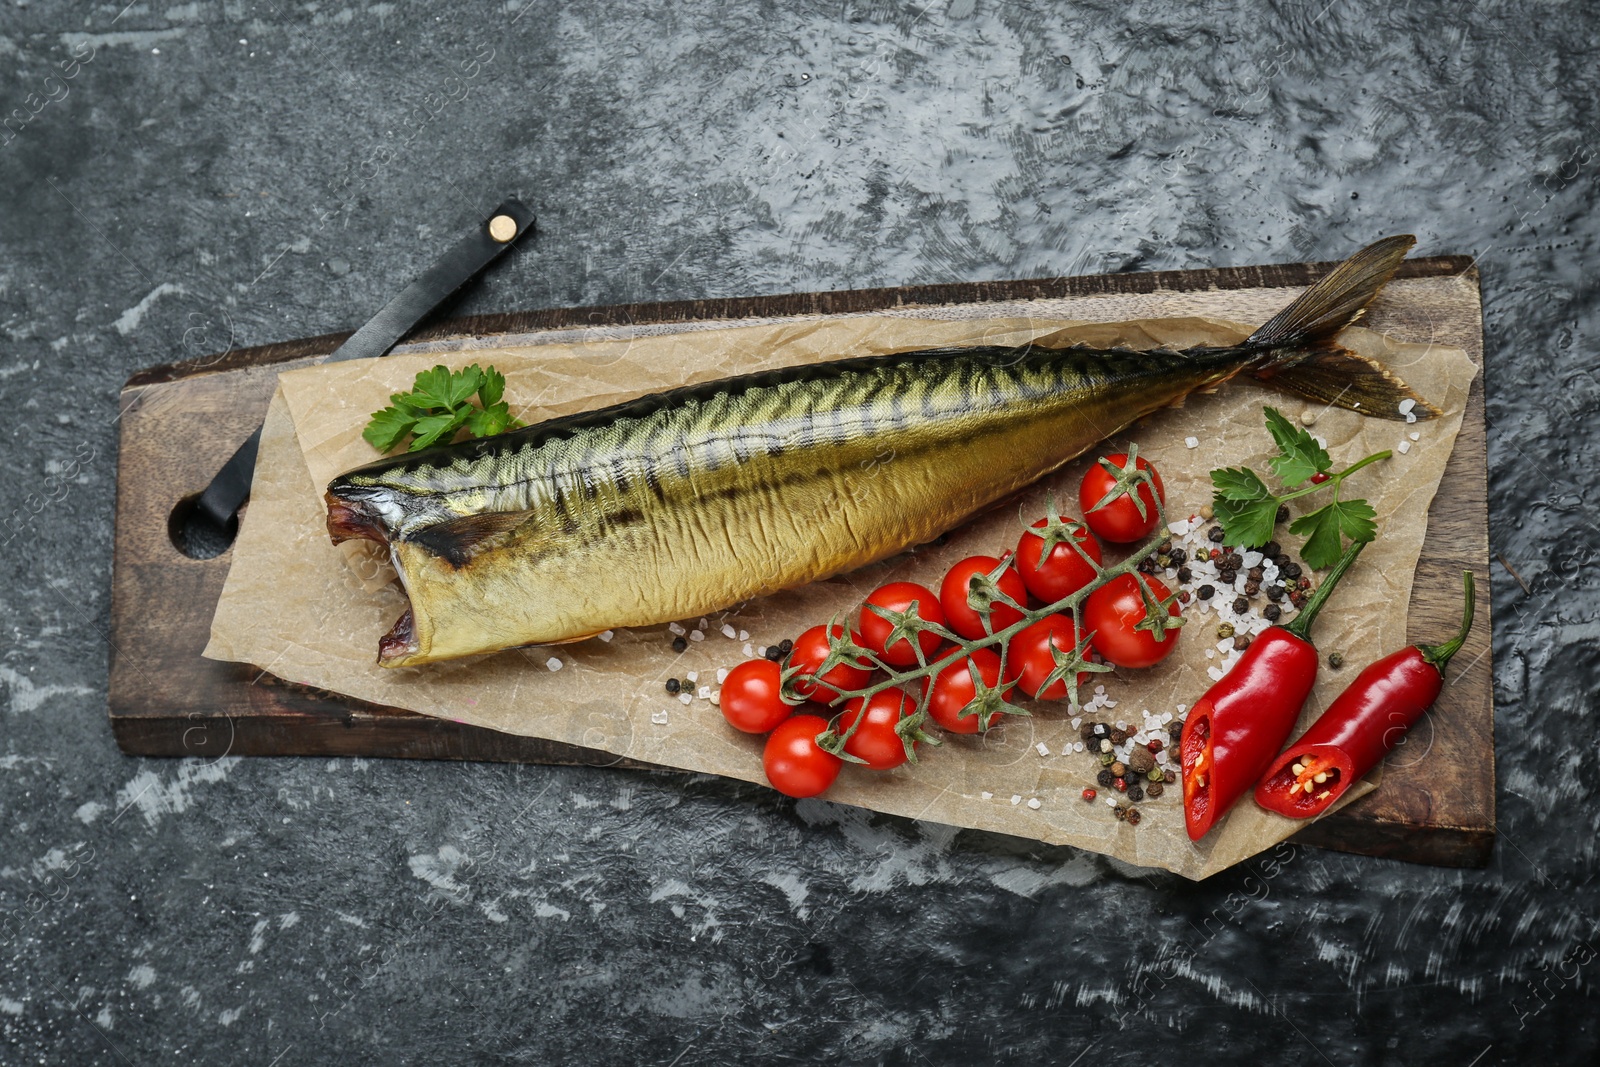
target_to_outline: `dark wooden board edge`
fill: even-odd
[[[216,664],[237,674],[236,683],[269,689],[273,719],[190,712],[164,714],[150,707],[120,715],[113,696],[110,716],[120,747],[130,755],[213,758],[225,755],[349,756],[544,763],[671,770],[576,746],[504,734],[399,709],[371,705],[261,675],[252,683],[244,665]],[[508,313],[449,320],[408,339],[408,343],[494,334],[612,325],[860,312],[921,305],[997,302],[1072,296],[1192,290],[1195,271],[1184,271],[930,286]],[[1370,818],[1335,817],[1308,826],[1292,839],[1313,846],[1449,866],[1482,866],[1492,853],[1494,827],[1437,827],[1419,837],[1413,825]],[[154,367],[130,377],[124,391],[194,376],[304,360],[330,351],[348,335],[343,333],[221,353],[217,356]],[[1207,272],[1211,290],[1310,285],[1335,263],[1217,269]],[[1476,282],[1475,260],[1451,255],[1406,262],[1398,278],[1463,275]],[[1483,419],[1482,374],[1469,397],[1467,418]],[[1485,509],[1483,564],[1487,568],[1487,514]]]
[[[957,283],[699,300],[546,309],[457,318],[434,324],[407,337],[404,343],[422,343],[464,337],[605,326],[731,320],[750,318],[863,313],[890,308],[1151,293],[1166,290],[1193,290],[1192,279],[1198,273],[1207,273],[1213,290],[1307,286],[1338,265],[1334,262],[1079,276],[993,282]],[[309,358],[331,352],[352,334],[348,331],[241,349],[149,368],[132,374],[123,388],[166,382],[201,373],[218,373]],[[1464,256],[1442,256],[1403,261],[1395,276],[1400,279],[1476,274],[1475,259]]]

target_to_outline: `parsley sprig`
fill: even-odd
[[[1280,452],[1268,462],[1273,474],[1289,491],[1276,495],[1258,474],[1246,467],[1217,469],[1210,472],[1214,488],[1213,511],[1224,532],[1224,544],[1242,547],[1259,547],[1272,539],[1278,510],[1286,502],[1327,488],[1332,494],[1331,502],[1296,519],[1289,527],[1290,533],[1307,535],[1300,558],[1315,570],[1332,566],[1344,554],[1344,539],[1364,544],[1376,538],[1375,510],[1363,499],[1342,500],[1339,493],[1344,479],[1371,463],[1391,457],[1388,449],[1364,458],[1337,473],[1327,452],[1307,431],[1295,426],[1273,407],[1264,408],[1267,426]]]
[[[473,364],[454,373],[441,364],[418,374],[411,392],[390,395],[391,405],[373,414],[362,435],[378,451],[388,453],[408,435],[413,435],[407,451],[416,451],[452,441],[458,431],[464,429],[472,437],[489,437],[524,425],[511,414],[504,397],[505,377],[491,365],[486,369]],[[475,395],[479,405],[471,403]]]

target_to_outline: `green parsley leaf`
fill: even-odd
[[[484,408],[470,410],[465,422],[468,432],[475,437],[489,437],[505,432],[515,420],[511,417],[508,405],[502,401]]]
[[[1236,546],[1259,546],[1272,539],[1278,502],[1264,482],[1254,472],[1244,468],[1226,468],[1211,471],[1211,477],[1216,491],[1213,500],[1213,514],[1223,530],[1225,543]]]
[[[415,427],[415,435],[408,451],[416,451],[427,448],[442,441],[447,442],[450,436],[465,423],[471,411],[468,407],[454,411],[429,415],[417,420]]]
[[[380,452],[386,453],[395,447],[413,428],[418,418],[417,414],[396,404],[373,414],[369,423],[363,431],[363,438]]]
[[[481,382],[477,389],[478,398],[483,408],[487,410],[499,404],[503,398],[505,383],[504,375],[491,366],[482,372]]]
[[[1322,508],[1299,517],[1290,526],[1290,533],[1309,535],[1302,549],[1301,558],[1311,568],[1320,569],[1332,566],[1344,554],[1343,537],[1356,542],[1370,542],[1376,537],[1375,510],[1364,500],[1342,501],[1335,500]]]
[[[1273,408],[1267,406],[1264,410],[1268,429],[1282,454],[1269,460],[1272,471],[1287,487],[1294,488],[1316,474],[1328,472],[1332,465],[1329,455],[1306,430],[1295,426]]]
[[[505,377],[492,366],[485,369],[474,364],[454,373],[441,364],[418,373],[410,392],[390,395],[391,406],[373,414],[362,436],[380,452],[391,452],[409,435],[414,435],[408,450],[415,451],[438,444],[448,444],[463,426],[470,436],[487,437],[524,425],[512,415],[504,399]],[[472,404],[475,393],[482,407]]]

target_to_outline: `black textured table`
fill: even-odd
[[[1506,5],[1240,5],[1218,15],[1125,4],[872,6],[586,7],[77,6],[32,0],[0,13],[0,410],[7,412],[0,494],[0,1063],[788,1062],[1088,1064],[1162,1058],[1339,1064],[1589,1062],[1595,1058],[1596,780],[1589,727],[1600,672],[1594,463],[1600,417],[1595,198],[1598,16],[1575,4],[1526,15]],[[1329,259],[1387,232],[1417,232],[1420,255],[1477,255],[1485,306],[1491,526],[1500,779],[1498,847],[1487,870],[1440,869],[1287,846],[1197,886],[1073,851],[884,817],[717,780],[611,769],[339,759],[138,760],[118,753],[105,718],[117,389],[148,365],[354,327],[449,240],[510,191],[535,207],[541,233],[448,309],[452,313]]]

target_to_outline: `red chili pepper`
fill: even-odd
[[[1191,840],[1199,841],[1254,784],[1287,739],[1315,682],[1319,656],[1307,635],[1309,627],[1333,589],[1366,545],[1358,541],[1347,551],[1294,620],[1284,626],[1274,626],[1257,635],[1229,673],[1211,687],[1187,714],[1179,743],[1186,828]]]
[[[1363,670],[1296,742],[1274,761],[1255,788],[1255,799],[1259,805],[1292,818],[1309,818],[1325,811],[1399,743],[1411,726],[1434,704],[1442,689],[1444,668],[1464,642],[1474,617],[1474,582],[1471,572],[1464,573],[1465,599],[1461,629],[1449,642],[1434,646],[1412,645],[1379,660]]]

